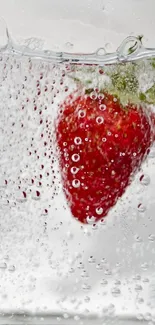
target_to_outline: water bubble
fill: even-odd
[[[40,200],[40,191],[36,190],[32,192],[32,199],[38,201],[36,200]]]
[[[136,292],[140,292],[144,289],[143,288],[140,284],[136,284],[135,286],[135,290]]]
[[[70,316],[66,313],[63,314],[64,319],[68,319],[69,317]]]
[[[104,273],[106,276],[111,276],[112,274],[112,273],[110,269],[106,269]]]
[[[79,321],[80,320],[80,316],[79,315],[75,315],[74,318],[75,321]]]
[[[80,186],[80,181],[78,179],[74,179],[72,182],[72,186],[75,188],[79,188]]]
[[[92,93],[91,91],[90,98],[94,100],[97,99],[98,96],[96,92],[94,90]]]
[[[87,272],[85,271],[87,270],[83,270],[81,274],[81,277],[84,278],[89,278],[89,276]]]
[[[98,123],[99,125],[103,123],[104,122],[104,118],[99,116],[99,117],[96,118],[97,125]]]
[[[85,283],[82,285],[82,289],[85,291],[90,291],[91,287],[89,284]]]
[[[133,280],[138,281],[142,280],[141,279],[141,276],[139,274],[135,274],[137,275],[133,276]]]
[[[10,272],[14,272],[15,270],[15,266],[14,265],[10,265],[8,269]]]
[[[145,262],[141,264],[141,269],[145,271],[149,268],[147,267],[149,267],[147,262]]]
[[[139,203],[137,208],[140,213],[142,213],[146,211],[146,207],[141,203]]]
[[[101,215],[103,212],[103,208],[99,207],[97,208],[96,209],[96,213],[97,215]]]
[[[117,297],[121,295],[121,290],[119,288],[115,287],[111,289],[111,294],[114,296],[112,297]]]
[[[72,174],[76,174],[79,170],[79,168],[73,166],[72,168],[71,166],[71,172]]]
[[[90,297],[88,296],[87,295],[84,299],[85,302],[88,303],[90,302]]]
[[[97,261],[96,260],[93,256],[90,256],[88,260],[88,262],[91,264],[93,264]]]
[[[99,108],[101,111],[105,111],[106,109],[107,108],[105,104],[101,104],[100,106],[99,104]]]
[[[103,269],[103,265],[99,264],[98,265],[97,263],[96,268],[98,271],[102,271]]]
[[[78,113],[78,117],[80,118],[84,118],[86,116],[86,112],[84,110],[80,110]]]
[[[152,314],[148,312],[144,314],[144,320],[149,321],[150,321],[152,317],[151,315]]]
[[[92,226],[93,231],[94,230],[97,230],[98,229],[98,225],[94,223]]]
[[[104,137],[103,139],[102,137],[102,141],[105,142],[108,140]]]
[[[108,281],[106,279],[102,279],[100,283],[102,286],[107,286],[108,285]]]
[[[102,56],[106,54],[106,52],[105,48],[100,48],[96,51],[96,55],[101,56]]]
[[[138,297],[137,299],[137,303],[140,304],[144,303],[144,299],[142,297]]]
[[[72,155],[72,159],[74,162],[78,162],[80,159],[80,155],[78,154],[74,154]]]
[[[155,240],[155,235],[151,234],[148,236],[148,240],[151,242],[154,242]]]
[[[82,142],[81,138],[79,137],[75,137],[74,142],[76,145],[80,145]]]
[[[74,236],[73,235],[69,230],[67,233],[67,237],[69,240],[73,239]]]
[[[82,262],[80,262],[77,267],[79,269],[84,269],[84,266]]]
[[[135,240],[137,243],[141,243],[142,242],[142,238],[140,236],[136,235],[135,236]]]
[[[96,219],[94,216],[87,216],[86,220],[88,224],[93,225]]]
[[[148,278],[144,278],[143,281],[145,283],[149,283],[150,280]]]
[[[120,286],[121,285],[121,281],[117,279],[116,279],[114,283],[116,287],[117,286]]]
[[[7,264],[4,262],[5,263],[1,262],[0,265],[0,269],[6,269],[7,268]]]
[[[147,175],[142,174],[139,179],[141,184],[145,186],[148,186],[150,183],[150,177]]]

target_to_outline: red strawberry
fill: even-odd
[[[111,95],[104,93],[94,98],[90,95],[80,95],[76,97],[71,94],[61,106],[60,114],[57,119],[56,131],[56,135],[59,152],[60,167],[61,171],[63,186],[69,207],[73,216],[83,223],[88,223],[90,218],[94,217],[96,221],[106,216],[110,210],[125,191],[127,187],[131,182],[133,177],[146,157],[153,139],[153,132],[151,126],[151,113],[140,106],[128,105],[124,107]]]

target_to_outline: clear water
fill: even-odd
[[[58,111],[58,104],[64,100],[67,94],[71,93],[76,88],[76,84],[69,76],[66,67],[66,63],[75,68],[77,63],[92,63],[102,66],[106,63],[111,64],[140,59],[145,62],[147,58],[154,58],[155,50],[145,49],[138,42],[132,55],[126,55],[126,45],[135,43],[135,38],[130,38],[122,44],[115,54],[105,54],[102,49],[90,55],[59,53],[39,50],[30,42],[29,46],[25,45],[15,45],[9,37],[7,43],[1,50],[0,57],[0,217],[0,275],[1,279],[0,288],[0,303],[1,323],[15,324],[22,323],[54,323],[63,324],[73,322],[80,324],[90,323],[110,324],[127,322],[133,324],[137,321],[145,321],[153,324],[155,320],[155,282],[154,278],[155,264],[154,196],[155,182],[155,150],[153,146],[146,161],[125,193],[110,212],[105,222],[94,225],[82,225],[72,218],[62,188],[61,178],[55,146],[54,122]],[[143,84],[152,82],[152,75],[145,70]]]

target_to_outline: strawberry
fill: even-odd
[[[56,138],[59,155],[59,161],[63,185],[64,192],[73,217],[84,223],[88,223],[92,220],[95,222],[102,218],[106,217],[110,209],[115,205],[117,201],[122,195],[145,159],[153,140],[152,117],[152,113],[141,105],[128,104],[124,106],[121,102],[112,95],[104,91],[99,93],[95,97],[91,94],[82,93],[78,95],[72,94],[61,104],[58,116],[56,122]]]

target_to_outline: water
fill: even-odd
[[[87,216],[87,224],[82,224],[72,217],[63,189],[62,177],[58,157],[55,129],[55,123],[60,103],[71,93],[77,90],[77,78],[86,87],[94,87],[90,98],[95,101],[100,95],[104,101],[104,95],[97,92],[96,85],[100,88],[104,81],[105,86],[109,76],[103,76],[102,69],[112,73],[116,61],[121,66],[125,62],[130,69],[131,61],[136,62],[139,70],[138,81],[143,94],[152,87],[154,80],[154,70],[150,66],[150,61],[155,55],[155,49],[145,49],[139,39],[129,37],[118,49],[116,53],[108,54],[101,49],[92,54],[80,54],[60,53],[38,50],[38,43],[29,42],[24,45],[14,44],[7,31],[8,42],[2,46],[0,56],[0,174],[0,222],[1,232],[0,255],[0,274],[1,278],[0,297],[0,308],[2,323],[6,321],[10,324],[21,322],[31,323],[36,322],[47,323],[47,318],[58,323],[73,321],[79,324],[90,323],[94,320],[99,323],[121,323],[123,318],[129,323],[133,320],[154,322],[155,312],[154,280],[155,252],[154,243],[155,239],[154,228],[154,188],[155,184],[154,159],[154,146],[132,182],[125,192],[109,212],[106,219],[102,219],[103,207],[97,205],[95,213],[101,219],[98,223],[93,215]],[[72,167],[71,174],[75,177],[72,184],[74,191],[78,191],[82,181],[77,178],[81,152],[72,155]],[[95,121],[97,129],[103,127],[105,120],[100,114]],[[67,165],[70,163],[66,140],[63,145]],[[82,142],[78,134],[74,139],[74,144],[78,149]],[[87,113],[81,109],[79,119],[84,120]],[[108,132],[102,143],[107,143],[112,132]],[[108,107],[103,103],[99,110],[105,113]],[[147,100],[153,100],[149,93]],[[145,90],[146,80],[150,80]],[[85,138],[86,143],[93,139]],[[91,68],[85,64],[93,64]],[[89,78],[94,82],[88,83]],[[151,110],[154,106],[151,101]],[[119,154],[123,157],[124,151]],[[83,62],[82,66],[76,65]],[[110,67],[104,67],[108,63]]]

